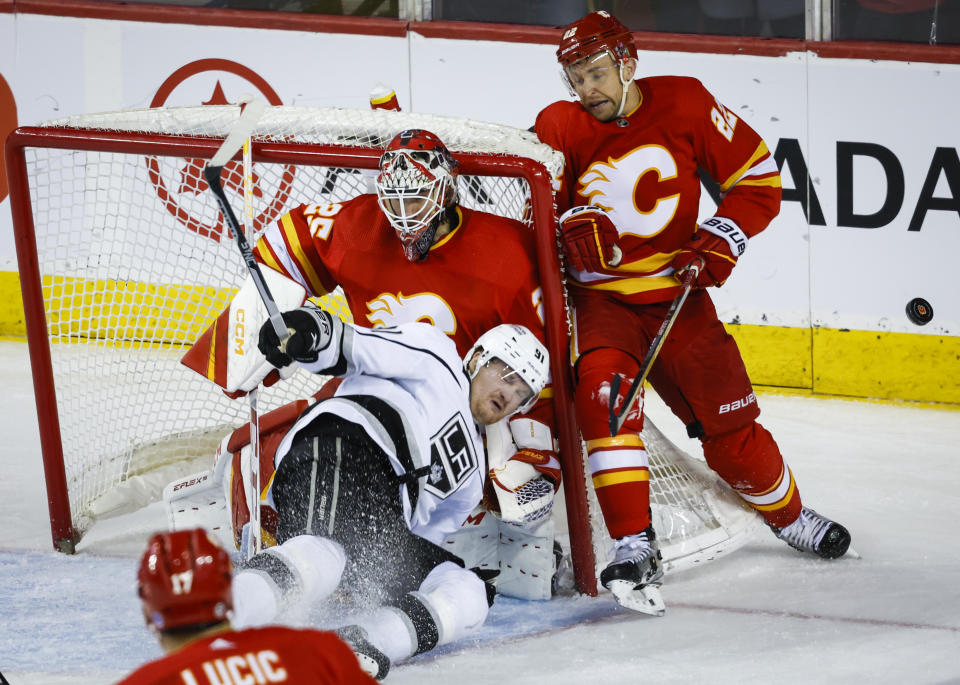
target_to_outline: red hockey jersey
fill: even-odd
[[[700,194],[699,167],[719,184],[724,197],[715,215],[732,218],[749,237],[761,232],[779,211],[781,184],[778,167],[760,136],[730,110],[723,106],[694,77],[651,77],[636,81],[642,98],[637,108],[617,120],[601,123],[577,102],[562,101],[551,104],[538,114],[535,130],[541,140],[565,154],[566,166],[557,205],[560,213],[573,206],[592,204],[608,210],[620,234],[618,242],[623,254],[620,265],[598,272],[571,272],[574,286],[609,292],[633,304],[672,300],[678,288],[670,262],[697,229]]]
[[[270,626],[211,636],[192,643],[178,651],[142,666],[117,685],[208,685],[228,683],[309,683],[316,685],[369,684],[377,682],[362,670],[352,650],[335,633],[313,630],[301,630],[278,626]]]
[[[465,354],[476,339],[487,330],[504,322],[525,325],[543,341],[542,296],[537,273],[533,233],[517,221],[463,208],[457,209],[457,226],[433,246],[424,262],[412,263],[404,257],[400,242],[380,209],[375,195],[362,195],[341,204],[302,205],[286,214],[265,232],[253,251],[258,260],[305,286],[311,296],[323,296],[341,285],[355,322],[362,326],[386,326],[413,321],[430,322],[453,338],[461,355]]]

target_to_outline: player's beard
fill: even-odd
[[[596,107],[589,103],[581,100],[581,106],[599,121],[605,123],[611,121],[616,118],[617,111],[620,103],[605,95],[604,94],[603,100],[595,104],[600,105]]]

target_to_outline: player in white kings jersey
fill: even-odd
[[[271,623],[289,603],[311,607],[341,587],[361,602],[385,605],[340,632],[373,676],[384,678],[391,664],[459,638],[484,622],[492,595],[486,583],[440,544],[459,528],[480,499],[487,470],[483,444],[477,424],[490,425],[534,405],[548,377],[547,350],[526,327],[504,324],[483,333],[462,361],[453,342],[436,327],[418,322],[371,330],[350,325],[314,306],[286,312],[282,318],[293,334],[281,345],[270,323],[261,328],[259,348],[278,369],[295,361],[308,372],[345,377],[333,395],[308,408],[287,432],[275,453],[276,472],[268,495],[278,514],[277,543],[244,564],[234,580],[236,622],[242,626]]]

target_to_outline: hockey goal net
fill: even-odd
[[[249,418],[246,402],[228,399],[216,388],[178,363],[185,350],[227,305],[247,273],[201,173],[240,114],[236,105],[142,110],[82,116],[16,130],[6,142],[11,203],[38,412],[54,547],[70,553],[93,521],[156,500],[166,482],[208,466],[220,438]],[[463,205],[524,221],[536,235],[557,410],[557,430],[564,467],[566,518],[577,585],[589,594],[596,591],[595,567],[604,565],[609,544],[585,477],[581,444],[574,419],[568,364],[568,318],[556,244],[551,180],[562,171],[562,157],[524,130],[455,118],[383,111],[270,107],[253,135],[253,228],[258,232],[300,203],[339,202],[367,191],[383,145],[399,130],[426,127],[444,140],[461,164],[460,194]],[[654,515],[669,567],[694,563],[736,547],[754,520],[702,465],[683,454],[651,426],[646,437],[652,458]],[[262,412],[313,393],[317,380],[301,375],[263,391],[260,400]],[[237,159],[223,169],[224,186],[238,207],[242,205],[241,166]],[[320,303],[349,321],[345,300],[334,294]]]

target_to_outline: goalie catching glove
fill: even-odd
[[[287,327],[289,335],[284,341],[280,340],[271,322],[267,321],[261,328],[259,334],[258,348],[272,365],[278,368],[286,367],[294,361],[306,364],[315,363],[318,359],[318,353],[328,347],[338,324],[342,326],[340,321],[318,307],[308,305],[282,313],[283,322]]]
[[[530,524],[541,520],[551,514],[556,489],[560,481],[560,467],[556,455],[552,450],[520,449],[503,466],[490,469],[489,476],[489,483],[493,497],[488,492],[487,505],[502,520],[509,523]]]
[[[570,266],[578,271],[598,272],[616,266],[620,263],[621,253],[617,244],[619,233],[611,218],[602,208],[588,205],[571,208],[560,217],[559,222],[564,253]]]
[[[739,257],[745,251],[748,239],[746,235],[738,225],[729,218],[714,216],[701,223],[699,229],[673,259],[672,264],[679,277],[682,271],[698,260],[703,264],[694,283],[695,287],[703,288],[722,285],[730,275]]]

